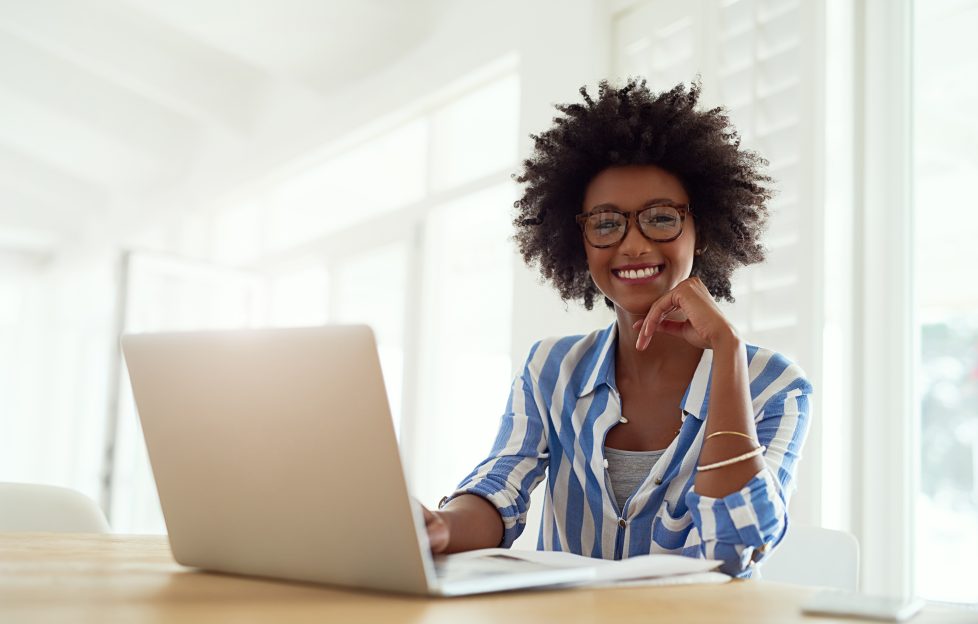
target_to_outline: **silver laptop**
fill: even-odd
[[[125,335],[121,341],[174,556],[183,565],[224,572],[416,594],[457,595],[572,583],[589,579],[593,569],[559,569],[503,557],[431,557],[420,508],[409,498],[372,331],[368,327],[351,325],[308,328]]]

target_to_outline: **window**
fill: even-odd
[[[509,239],[513,188],[509,176],[517,163],[519,82],[512,56],[417,108],[314,156],[307,157],[255,186],[239,190],[212,210],[186,214],[163,239],[176,256],[135,253],[130,257],[125,331],[312,325],[326,323],[367,323],[374,329],[394,424],[408,468],[408,481],[414,495],[432,505],[480,461],[492,442],[510,382],[510,326],[513,259],[516,253]],[[121,378],[110,514],[114,529],[127,532],[165,531],[125,372]]]
[[[344,258],[336,264],[333,271],[335,276],[331,298],[334,302],[330,317],[333,322],[346,323],[368,323],[374,331],[395,427],[399,433],[403,414],[402,406],[405,351],[405,331],[409,277],[410,255],[413,251],[408,239]]]
[[[267,221],[270,232],[268,246],[271,250],[286,250],[336,232],[361,222],[372,216],[399,208],[421,199],[425,193],[428,136],[425,122],[421,119],[390,130],[319,163],[298,167],[280,181],[271,185],[268,192]]]
[[[495,438],[511,380],[510,337],[512,311],[511,297],[514,254],[508,242],[512,230],[508,209],[514,202],[514,190],[507,182],[433,208],[426,223],[422,336],[426,347],[413,442],[417,454],[412,463],[412,482],[416,497],[430,504],[453,490],[459,481],[487,454]]]
[[[978,117],[978,85],[970,77],[978,74],[978,1],[930,0],[914,4],[914,85],[913,89],[914,167],[913,245],[916,330],[919,342],[918,365],[915,374],[919,403],[919,490],[916,495],[915,567],[917,592],[928,599],[978,603],[978,586],[971,575],[971,563],[978,558],[978,282],[974,277],[974,249],[978,236],[978,214],[975,210],[974,182],[978,177]]]

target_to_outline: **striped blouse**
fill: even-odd
[[[760,561],[781,539],[787,527],[787,504],[794,487],[796,467],[809,424],[811,386],[800,367],[778,353],[754,346],[747,346],[751,397],[759,442],[766,447],[764,468],[740,490],[718,499],[700,495],[692,487],[708,414],[712,352],[706,349],[681,402],[683,425],[652,472],[620,509],[610,493],[603,450],[605,435],[621,418],[621,403],[615,380],[616,323],[587,335],[547,339],[533,345],[523,370],[516,377],[491,455],[461,482],[452,496],[468,493],[484,497],[498,509],[504,524],[503,546],[510,547],[525,526],[531,491],[547,476],[547,487],[537,549],[571,552],[598,558],[613,559],[651,553],[668,553],[723,560],[722,572],[749,577],[753,563]]]

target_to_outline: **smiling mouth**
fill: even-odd
[[[621,270],[613,269],[612,272],[617,278],[627,281],[634,281],[647,280],[655,277],[661,272],[662,266],[658,265],[637,269],[627,269]]]

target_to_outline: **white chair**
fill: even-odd
[[[108,533],[110,528],[102,511],[94,501],[77,491],[61,487],[46,485],[11,483],[0,483],[0,532],[55,532]]]
[[[846,532],[817,527],[789,525],[788,532],[776,549],[760,566],[760,576],[763,580],[841,589],[858,591],[859,545],[854,536]]]

